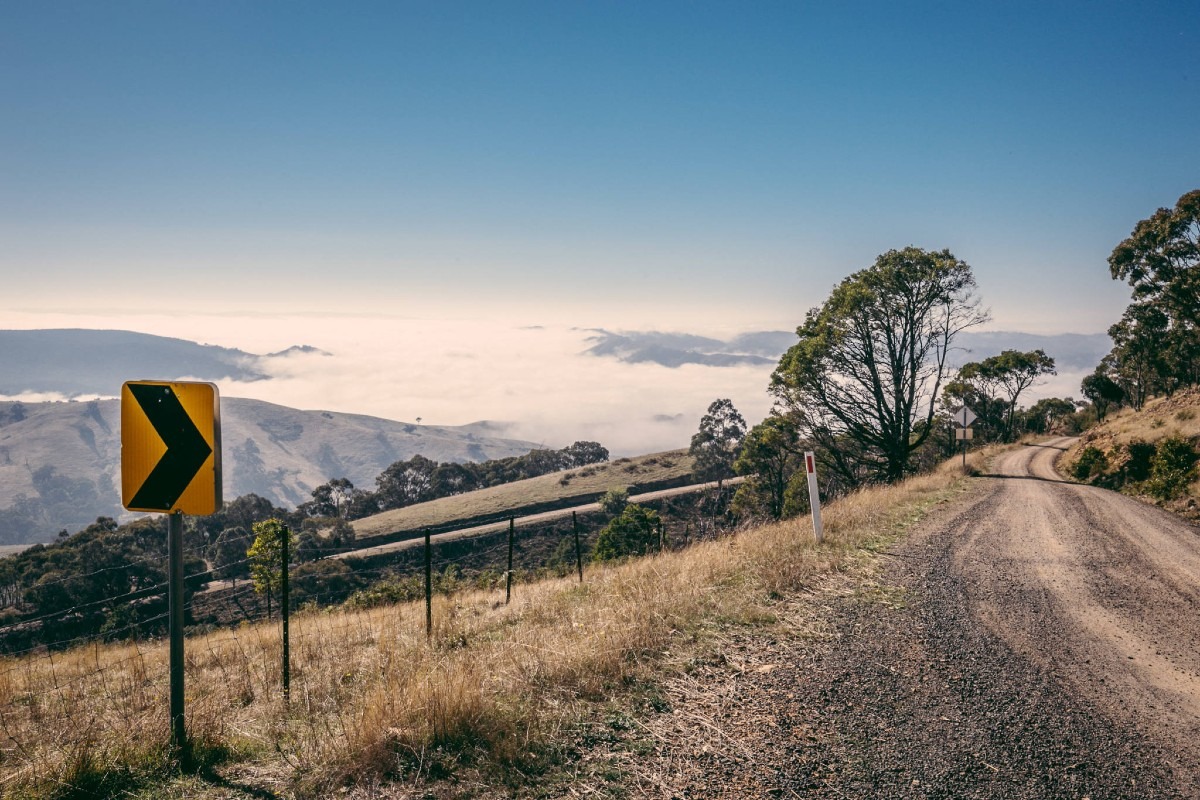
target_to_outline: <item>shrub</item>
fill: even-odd
[[[1088,480],[1093,476],[1104,472],[1108,466],[1108,460],[1104,452],[1097,448],[1089,445],[1083,448],[1080,452],[1079,457],[1073,468],[1073,476],[1079,480]]]
[[[597,561],[607,561],[633,555],[642,555],[658,549],[660,520],[657,513],[636,504],[625,506],[621,514],[610,522],[598,535],[593,559]]]
[[[1160,441],[1156,452],[1150,463],[1150,477],[1145,486],[1148,493],[1161,500],[1169,500],[1180,496],[1197,475],[1197,463],[1200,459],[1200,455],[1189,441],[1179,436],[1171,436]]]
[[[576,554],[574,537],[568,533],[560,539],[555,548],[546,561],[546,565],[552,574],[561,576],[573,573],[576,569]],[[581,537],[580,546],[580,560],[585,561],[592,561],[591,545],[588,540]]]
[[[598,501],[599,506],[603,512],[609,515],[614,516],[621,514],[627,506],[629,494],[627,487],[610,488]]]
[[[368,588],[354,592],[345,603],[346,607],[353,610],[362,610],[416,600],[424,597],[423,579],[414,576],[401,579],[387,579],[377,582]]]
[[[1156,452],[1156,446],[1152,443],[1135,439],[1124,446],[1129,457],[1122,469],[1124,480],[1129,481],[1143,481],[1150,478],[1151,464]]]

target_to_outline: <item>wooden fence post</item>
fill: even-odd
[[[577,518],[577,513],[572,511],[572,521],[574,536],[575,552],[576,556],[579,581],[581,584],[583,581],[583,573],[581,555],[581,551],[579,535],[579,528]]]
[[[290,702],[290,663],[289,630],[290,599],[289,592],[289,549],[290,529],[286,526],[282,526],[281,555],[281,606],[282,628],[282,690],[285,703]]]
[[[430,532],[426,528],[424,535],[425,579],[426,621],[426,628],[427,638],[430,638],[432,634],[432,567]]]
[[[512,580],[513,549],[515,521],[513,517],[510,517],[508,536],[507,570],[506,575],[506,605],[510,603],[511,598]]]

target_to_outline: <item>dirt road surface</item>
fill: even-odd
[[[720,659],[671,684],[667,699],[673,710],[650,719],[646,731],[655,752],[627,760],[633,793],[653,797],[1061,798],[1200,798],[1200,530],[1167,513],[1106,490],[1063,482],[1052,469],[1053,459],[1070,439],[1003,453],[965,499],[937,510],[893,552],[877,588],[846,593],[821,608],[799,606],[796,628],[824,629],[824,636],[783,636],[769,643],[750,637],[732,643]]]

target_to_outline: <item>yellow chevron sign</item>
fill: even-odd
[[[212,383],[183,382],[132,381],[123,384],[121,400],[122,484],[123,505],[127,510],[206,515],[214,513],[222,506],[222,490],[219,397],[217,387]]]

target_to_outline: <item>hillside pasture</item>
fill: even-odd
[[[675,450],[596,464],[491,487],[385,512],[352,522],[357,537],[360,541],[407,531],[415,534],[426,528],[443,527],[452,523],[492,519],[511,514],[519,516],[537,510],[546,510],[591,502],[609,489],[625,487],[633,494],[646,489],[685,482],[692,471],[693,462],[686,450]]]
[[[681,670],[704,652],[720,648],[724,629],[780,625],[781,603],[819,602],[822,591],[844,591],[847,579],[869,580],[873,551],[883,549],[934,504],[951,497],[965,485],[956,458],[937,471],[894,486],[868,489],[826,506],[824,544],[815,544],[807,518],[744,530],[739,534],[612,566],[588,568],[583,585],[569,577],[525,586],[509,606],[496,591],[470,591],[434,599],[432,637],[426,638],[421,603],[300,614],[293,620],[291,703],[281,699],[279,625],[251,624],[190,637],[187,642],[188,723],[198,761],[219,781],[173,773],[165,744],[167,733],[167,643],[92,644],[61,653],[37,653],[0,660],[0,781],[10,797],[44,798],[73,796],[327,797],[349,784],[367,787],[398,781],[417,789],[444,778],[466,779],[509,796],[516,781],[541,782],[565,771],[608,725],[602,720],[628,706],[628,693]]]

